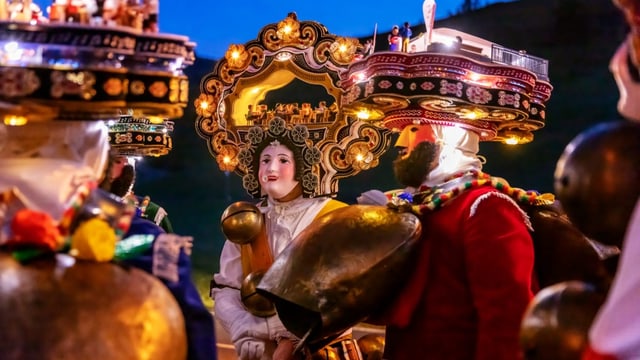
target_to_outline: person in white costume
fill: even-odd
[[[266,131],[256,126],[249,133],[249,144],[240,154],[249,170],[243,179],[243,185],[253,196],[264,197],[258,206],[264,217],[268,245],[272,258],[276,258],[294,238],[320,215],[346,204],[328,197],[314,197],[315,187],[313,167],[320,159],[320,151],[307,143],[305,135],[309,136],[305,126],[297,125],[292,129],[287,129],[282,119],[274,118]],[[303,358],[303,352],[293,353],[298,339],[286,329],[277,315],[256,316],[242,303],[240,290],[244,277],[241,245],[227,240],[224,245],[220,258],[220,271],[214,275],[214,284],[211,295],[214,300],[215,317],[230,335],[240,360],[269,359],[279,360],[286,359]],[[352,360],[362,359],[360,352],[349,330],[334,342],[321,349],[314,349],[325,356],[318,358]]]

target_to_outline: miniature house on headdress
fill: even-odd
[[[292,13],[278,23],[265,26],[259,34],[258,38],[243,45],[231,45],[223,58],[215,66],[213,71],[201,80],[201,94],[195,101],[197,117],[196,128],[199,135],[207,141],[208,148],[221,170],[233,172],[245,177],[249,170],[240,160],[239,154],[250,145],[249,135],[253,127],[266,128],[273,118],[282,118],[287,129],[304,128],[308,134],[307,141],[320,151],[321,155],[317,170],[317,185],[313,195],[336,194],[338,187],[337,181],[376,166],[379,158],[389,147],[391,132],[359,119],[353,114],[343,112],[339,105],[343,102],[344,92],[340,84],[341,75],[356,57],[362,45],[355,39],[333,35],[321,24],[311,21],[298,21],[296,14]],[[314,96],[305,92],[320,88],[323,94]],[[286,94],[278,100],[277,92]],[[287,92],[289,85],[295,87]],[[301,84],[307,86],[301,90]]]

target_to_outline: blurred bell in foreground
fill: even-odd
[[[554,186],[558,199],[572,222],[587,236],[602,243],[621,247],[628,222],[640,193],[640,124],[626,121],[612,121],[598,124],[582,132],[567,145],[557,164],[554,176]]]
[[[4,326],[0,327],[0,354],[2,359],[37,359],[44,360],[65,359],[72,360],[99,359],[110,360],[133,359],[186,359],[187,349],[184,319],[180,307],[165,285],[156,278],[136,268],[125,268],[114,263],[83,261],[61,254],[41,257],[24,264],[17,261],[8,252],[0,252],[0,317]]]
[[[525,312],[521,326],[520,335],[520,341],[526,360],[579,360],[588,342],[588,332],[592,322],[605,297],[605,293],[586,283],[577,281],[568,281],[559,283],[542,289],[536,295]]]

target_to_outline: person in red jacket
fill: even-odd
[[[420,124],[410,124],[403,129],[395,145],[401,150],[394,164],[396,179],[407,188],[390,201],[410,201],[421,210],[422,238],[417,248],[418,261],[413,271],[407,275],[407,284],[380,318],[374,320],[386,325],[384,358],[396,360],[409,359],[472,359],[511,360],[522,358],[518,337],[520,324],[524,312],[536,289],[534,271],[534,250],[528,217],[513,199],[524,196],[535,198],[535,194],[512,188],[502,179],[492,177],[481,171],[481,161],[477,156],[480,139],[478,133],[453,124],[441,125],[424,118]],[[380,197],[373,194],[369,198]]]

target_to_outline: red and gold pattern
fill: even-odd
[[[489,59],[467,56],[462,52],[443,52],[427,51],[418,53],[380,52],[354,63],[342,75],[342,85],[347,93],[341,105],[345,111],[354,113],[363,112],[370,114],[369,120],[378,125],[391,129],[401,129],[408,124],[417,122],[441,124],[455,124],[476,131],[483,140],[528,142],[533,139],[532,132],[543,127],[546,115],[545,107],[553,89],[548,82],[525,68],[495,63]]]

